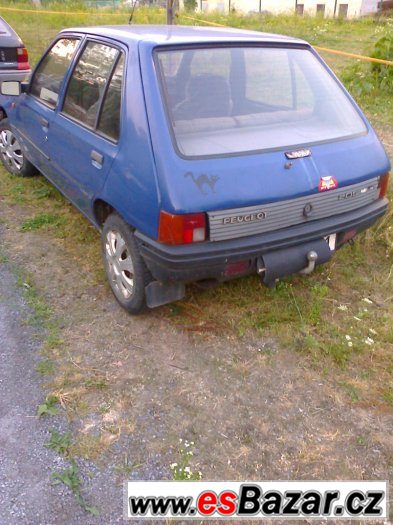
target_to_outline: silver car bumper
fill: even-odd
[[[31,70],[1,70],[0,68],[0,87],[2,82],[7,81],[17,81],[21,82],[28,81],[31,75]]]

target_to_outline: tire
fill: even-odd
[[[25,177],[29,177],[38,174],[38,172],[34,166],[26,159],[23,148],[14,134],[7,118],[0,121],[0,158],[3,165],[10,174]]]
[[[136,315],[141,313],[147,309],[146,305],[145,288],[153,279],[141,256],[131,227],[115,212],[109,215],[104,224],[102,232],[102,251],[105,269],[109,284],[117,300],[121,306],[131,314]]]

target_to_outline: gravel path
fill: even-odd
[[[53,486],[51,479],[52,472],[61,470],[68,466],[65,460],[43,446],[50,436],[49,429],[55,425],[53,419],[36,419],[35,414],[37,405],[42,402],[44,394],[35,367],[39,359],[39,343],[34,336],[34,331],[24,321],[28,315],[28,310],[16,286],[15,279],[5,265],[1,265],[0,270],[0,517],[1,525],[54,525],[88,523],[86,515],[77,504],[72,494],[63,485]],[[56,426],[66,425],[56,417]]]

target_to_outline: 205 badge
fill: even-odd
[[[322,192],[330,190],[335,189],[338,187],[338,183],[336,179],[332,176],[324,176],[326,177],[321,177],[319,184],[318,191]]]

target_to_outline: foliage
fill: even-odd
[[[393,66],[374,63],[368,64],[361,64],[357,63],[347,67],[342,74],[342,78],[344,82],[353,94],[357,96],[372,95],[377,91],[381,91],[388,96],[393,96]],[[393,34],[380,38],[375,44],[373,52],[371,56],[378,59],[393,61]]]
[[[53,429],[50,430],[51,436],[50,441],[46,443],[45,446],[55,451],[60,455],[67,456],[69,451],[69,448],[71,444],[71,433],[65,433],[63,434]]]
[[[183,445],[183,441],[184,440],[180,439],[180,445],[179,450],[180,458],[178,463],[176,462],[171,464],[170,467],[173,475],[173,479],[177,481],[198,481],[202,478],[202,474],[200,471],[194,472],[191,470],[190,461],[194,454],[193,450],[194,442],[185,440]]]
[[[184,8],[186,12],[195,12],[197,5],[197,1],[195,0],[184,0]]]
[[[71,461],[71,467],[60,472],[56,472],[51,475],[53,479],[55,484],[63,483],[72,491],[77,501],[82,508],[87,512],[95,516],[99,515],[97,508],[92,506],[88,506],[85,500],[82,495],[81,490],[81,485],[82,483],[79,474],[79,470],[77,465],[75,461]]]
[[[57,397],[58,396],[48,395],[44,403],[40,404],[37,409],[37,416],[40,417],[44,415],[50,415],[52,416],[58,414],[59,410],[55,405],[59,402],[59,401]]]
[[[375,49],[371,56],[374,58],[391,61],[393,62],[393,33],[380,38],[375,45]],[[376,77],[379,81],[379,86],[382,88],[392,89],[393,77],[393,67],[385,65],[379,64],[372,64],[372,70]]]

